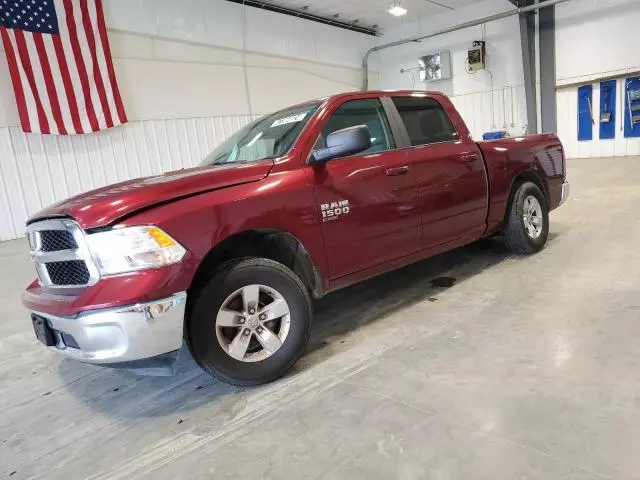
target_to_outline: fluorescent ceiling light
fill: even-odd
[[[401,6],[402,5],[398,2],[394,2],[386,11],[390,14],[398,17],[406,14],[408,10]]]

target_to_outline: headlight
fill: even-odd
[[[117,229],[91,234],[87,236],[88,245],[102,275],[116,274],[149,268],[159,267],[179,262],[184,257],[186,250],[179,243],[158,227],[152,226],[137,226]]]

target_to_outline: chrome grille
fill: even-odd
[[[88,270],[84,261],[80,260],[74,260],[70,261],[56,262],[47,263],[46,267],[49,279],[53,285],[82,285],[88,283],[90,275]]]
[[[71,232],[60,230],[45,230],[39,232],[41,248],[42,252],[50,252],[64,250],[72,250],[78,248]]]
[[[30,246],[31,256],[34,261],[40,282],[43,287],[52,289],[61,288],[77,288],[95,284],[99,279],[99,273],[90,254],[85,238],[84,232],[76,222],[66,219],[52,219],[33,223],[26,227]]]

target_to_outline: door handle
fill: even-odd
[[[393,176],[404,175],[408,173],[409,171],[409,167],[407,166],[403,166],[401,167],[387,168],[385,172],[387,176]]]
[[[466,162],[466,163],[470,164],[474,162],[478,159],[478,155],[474,153],[475,154],[470,154],[462,155],[461,157],[462,161]]]

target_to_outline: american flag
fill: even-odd
[[[117,84],[111,56],[101,0],[0,0],[0,31],[8,63],[22,129],[27,132],[66,135],[94,132],[125,123],[127,119]]]

